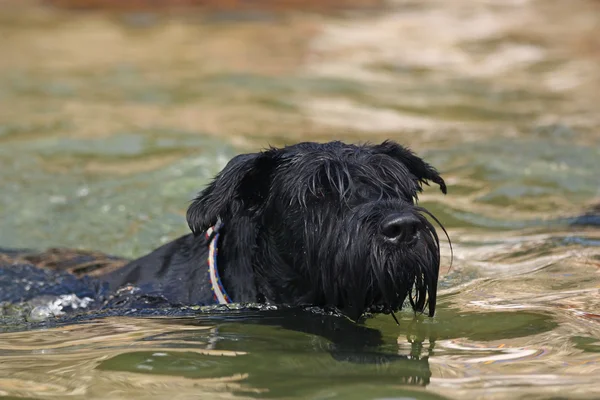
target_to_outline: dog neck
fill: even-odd
[[[206,233],[206,238],[209,243],[209,252],[207,261],[209,269],[208,269],[211,286],[211,290],[213,293],[213,297],[218,304],[228,304],[232,302],[225,289],[220,278],[217,266],[219,230],[221,228],[222,224],[219,219],[216,224],[208,229]]]

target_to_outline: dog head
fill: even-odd
[[[430,317],[434,314],[440,258],[439,241],[435,229],[425,216],[431,214],[416,204],[418,194],[428,181],[438,184],[442,192],[446,193],[445,183],[436,170],[409,150],[393,142],[387,141],[379,145],[350,145],[339,142],[321,144],[308,142],[235,157],[198,196],[188,209],[187,217],[190,228],[196,234],[202,234],[220,219],[222,223],[219,263],[224,284],[234,301],[334,307],[356,321],[365,311],[397,311],[407,298],[415,311],[423,312],[428,305]]]

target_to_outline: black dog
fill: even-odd
[[[198,196],[188,209],[187,219],[192,232],[103,277],[112,292],[125,285],[133,285],[161,296],[172,304],[263,303],[333,307],[356,321],[365,311],[392,312],[400,309],[407,297],[414,311],[423,312],[427,306],[431,317],[435,311],[440,255],[438,235],[425,214],[438,221],[426,210],[416,205],[417,195],[428,180],[438,184],[442,192],[446,193],[445,183],[436,170],[406,148],[389,141],[377,145],[352,145],[336,142],[323,144],[303,143],[235,157]]]

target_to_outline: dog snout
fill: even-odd
[[[419,228],[422,223],[418,217],[412,214],[403,214],[395,213],[386,217],[381,224],[381,233],[385,239],[393,243],[410,242],[414,240],[418,233]]]

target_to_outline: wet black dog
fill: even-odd
[[[323,144],[303,143],[235,157],[193,202],[188,210],[187,219],[192,232],[103,277],[113,291],[125,285],[132,285],[160,295],[173,304],[212,304],[216,302],[263,303],[333,307],[356,321],[365,311],[385,312],[399,310],[407,298],[415,311],[424,311],[428,306],[429,316],[435,312],[440,253],[438,235],[425,215],[435,218],[426,210],[416,205],[417,195],[428,181],[438,184],[442,192],[446,193],[445,183],[436,170],[406,148],[390,141],[377,145],[352,145],[336,142]]]

